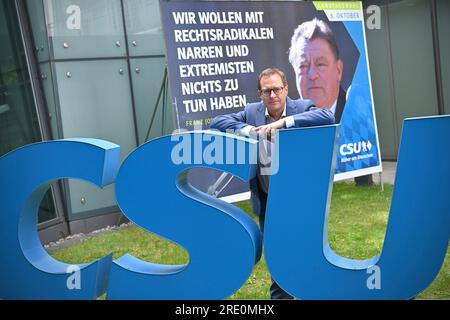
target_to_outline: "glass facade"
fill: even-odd
[[[159,1],[137,0],[124,0],[124,13],[126,26],[129,52],[131,56],[137,56],[156,55],[165,56],[165,47],[160,17]]]
[[[172,132],[173,124],[170,111],[167,106],[168,92],[164,75],[165,71],[164,46],[161,25],[159,18],[159,1],[155,0],[103,0],[99,1],[79,0],[26,0],[45,99],[47,105],[53,138],[91,137],[108,140],[121,145],[122,159],[140,144],[152,138]],[[70,221],[117,211],[113,184],[101,190],[86,182],[70,179],[64,183],[67,215]]]
[[[166,97],[163,96],[164,92],[164,88],[168,89],[167,84],[164,80],[165,59],[163,57],[159,58],[132,58],[130,61],[132,82],[135,100],[134,100],[137,122],[138,140],[140,144],[148,140],[148,137],[154,137],[169,133],[173,127],[171,107],[167,105],[167,89],[166,92]],[[153,125],[149,125],[153,117]],[[159,103],[157,97],[161,95]],[[160,81],[154,81],[156,77]]]
[[[57,85],[57,96],[59,104],[60,120],[63,138],[92,137],[111,141],[121,146],[122,159],[137,146],[135,138],[133,112],[126,60],[120,59],[73,61],[58,62],[54,64],[54,72]],[[96,211],[110,207],[115,206],[114,186],[110,185],[100,190],[91,184],[81,181],[69,180],[68,189],[70,193],[69,211],[73,219],[88,211]]]
[[[43,1],[48,41],[51,49],[51,57],[56,60],[63,59],[68,59],[118,57],[126,56],[125,39],[121,6],[121,0],[98,0],[94,1],[88,0],[45,0]]]
[[[0,156],[4,155],[10,151],[27,144],[37,142],[42,140],[38,118],[27,64],[26,57],[14,1],[6,0],[0,2]],[[51,189],[43,199],[38,215],[38,221],[42,222],[51,220],[57,217]]]
[[[36,142],[41,140],[37,115],[35,109],[29,75],[28,76],[27,64],[20,34],[13,1],[2,1],[3,10],[0,11],[0,80],[0,128],[1,132],[0,137],[0,155],[3,155],[12,150],[25,144]]]
[[[440,66],[443,92],[444,114],[450,114],[450,46],[450,38],[448,34],[450,27],[450,2],[445,0],[438,0],[436,9],[437,13],[437,23],[439,43],[440,59]]]

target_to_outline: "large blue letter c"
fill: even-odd
[[[37,214],[40,203],[51,182],[63,178],[73,178],[87,180],[101,187],[114,181],[119,159],[120,149],[117,145],[104,141],[92,139],[74,139],[37,143],[20,148],[0,158],[0,176],[1,216],[0,233],[2,237],[0,244],[0,299],[94,299],[106,291],[111,260],[111,254],[96,262],[83,265],[72,266],[58,261],[49,256],[40,243],[37,231]],[[77,288],[68,287],[68,279],[74,270],[79,270],[80,284]]]

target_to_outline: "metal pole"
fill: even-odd
[[[149,137],[150,133],[155,117],[156,113],[158,109],[159,103],[160,101],[166,86],[167,70],[167,65],[164,70],[164,74],[163,79],[159,92],[157,100],[155,106],[148,129],[146,136],[144,140],[145,141],[147,141]]]

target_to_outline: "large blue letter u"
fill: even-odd
[[[329,248],[327,236],[328,210],[332,184],[333,152],[335,148],[335,127],[293,130],[280,132],[280,172],[271,179],[264,240],[266,259],[271,275],[287,292],[301,299],[410,299],[426,288],[436,276],[443,262],[448,247],[450,226],[450,116],[441,116],[405,120],[399,155],[395,185],[385,240],[381,254],[369,260],[353,260],[338,256]],[[375,289],[368,284],[368,268],[375,268],[380,274],[381,286]],[[288,186],[285,181],[296,181]]]

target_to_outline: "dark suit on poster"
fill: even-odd
[[[335,113],[335,119],[336,123],[340,123],[341,119],[344,109],[344,107],[346,103],[346,92],[340,86]]]

